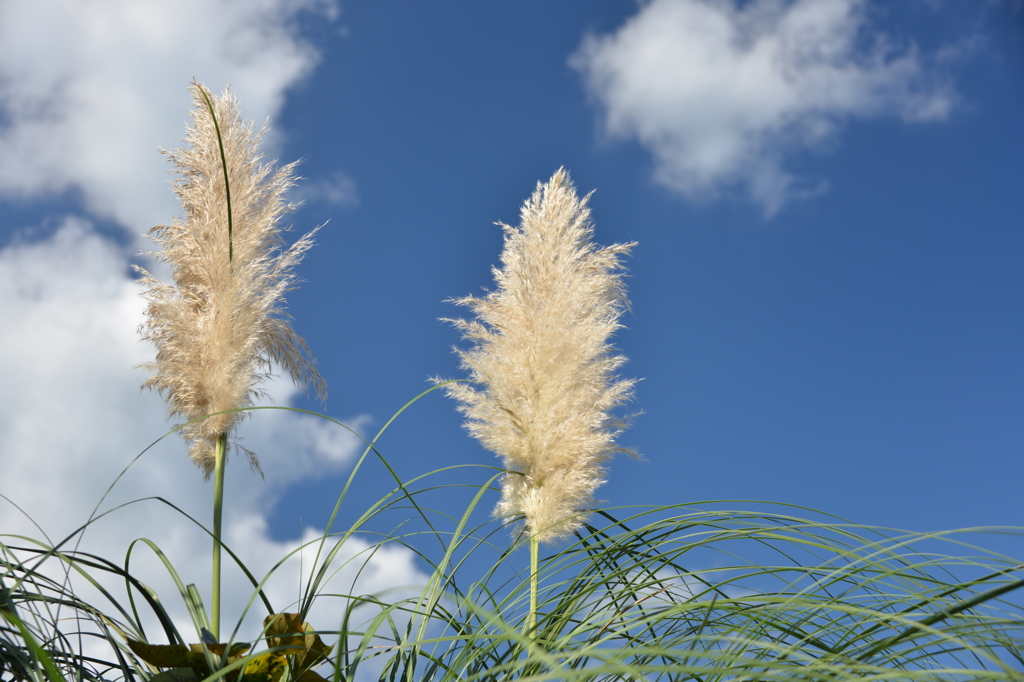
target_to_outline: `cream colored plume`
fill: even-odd
[[[149,254],[170,265],[174,284],[164,284],[141,268],[148,308],[140,333],[157,346],[156,361],[144,366],[155,373],[143,386],[156,389],[166,398],[171,416],[189,420],[215,415],[183,426],[180,433],[190,444],[190,456],[208,477],[214,466],[214,444],[237,424],[243,413],[228,411],[251,406],[274,363],[288,373],[298,385],[313,385],[322,399],[327,389],[303,340],[292,330],[284,310],[284,294],[296,285],[293,269],[312,244],[313,231],[284,250],[281,219],[292,208],[285,200],[286,191],[294,185],[294,163],[275,170],[271,164],[264,164],[258,148],[263,132],[242,121],[237,101],[227,90],[222,97],[213,97],[205,87],[196,83],[190,88],[195,103],[185,147],[167,153],[181,177],[174,184],[185,218],[150,229],[150,236],[163,250]]]
[[[450,383],[448,392],[459,401],[470,433],[501,458],[507,470],[497,515],[522,515],[527,533],[549,542],[567,536],[580,527],[593,503],[595,489],[604,482],[606,461],[616,452],[630,452],[614,442],[624,423],[610,412],[631,398],[634,380],[617,378],[616,371],[627,360],[608,343],[612,334],[621,327],[618,321],[627,304],[620,260],[636,244],[632,243],[599,248],[592,243],[593,230],[586,198],[580,201],[565,169],[559,169],[547,184],[541,184],[522,209],[520,227],[503,225],[505,240],[501,269],[494,269],[497,289],[481,298],[471,296],[454,301],[473,310],[476,320],[451,320],[475,346],[458,352],[472,383]]]

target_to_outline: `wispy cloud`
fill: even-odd
[[[655,180],[693,200],[709,200],[729,189],[741,189],[771,216],[791,201],[819,193],[828,187],[823,180],[797,177],[785,169],[788,156],[835,143],[844,125],[852,118],[894,116],[911,123],[946,119],[957,98],[951,88],[911,43],[900,43],[868,28],[864,0],[752,0],[744,4],[729,0],[651,0],[613,34],[588,36],[569,62],[584,77],[587,91],[602,110],[604,130],[609,136],[637,140],[655,157]]]
[[[340,170],[323,179],[303,179],[293,192],[292,198],[298,202],[316,202],[325,203],[340,208],[351,208],[359,205],[359,198],[356,184],[353,178]]]
[[[128,0],[42,0],[24,3],[4,3],[0,12],[0,196],[34,198],[67,191],[80,192],[89,213],[121,223],[134,235],[174,214],[173,196],[166,190],[166,163],[153,147],[172,148],[179,142],[189,105],[186,87],[195,76],[219,93],[229,82],[243,103],[245,118],[262,121],[279,111],[288,88],[310,73],[320,55],[301,36],[296,22],[305,15],[333,21],[338,12],[335,0],[262,0],[254,3],[223,0],[182,0],[164,3],[139,3]]]

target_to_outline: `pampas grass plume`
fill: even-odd
[[[579,529],[594,501],[594,490],[604,482],[606,461],[616,452],[632,452],[614,442],[624,423],[610,412],[631,398],[635,380],[617,378],[616,371],[627,360],[610,346],[609,337],[620,327],[619,318],[628,305],[620,262],[635,243],[598,247],[592,243],[593,230],[586,198],[579,200],[567,172],[560,168],[546,185],[541,183],[522,209],[520,227],[503,226],[505,238],[501,269],[494,269],[497,289],[483,297],[470,296],[453,301],[473,311],[475,320],[450,320],[474,346],[457,352],[472,383],[450,383],[446,389],[459,403],[470,433],[503,460],[507,473],[496,514],[522,516],[526,532],[543,542],[558,540]]]
[[[190,456],[208,477],[214,466],[216,440],[229,434],[243,414],[237,411],[253,404],[274,363],[288,373],[299,386],[313,386],[322,399],[327,389],[303,340],[292,329],[284,310],[284,294],[295,286],[294,267],[312,244],[314,230],[284,250],[281,219],[293,207],[285,202],[286,191],[294,185],[294,163],[276,169],[262,162],[258,147],[263,133],[241,119],[238,102],[227,89],[222,97],[213,97],[205,87],[195,82],[190,90],[195,104],[186,140],[188,147],[166,152],[180,176],[174,186],[185,217],[152,228],[149,235],[162,250],[150,255],[170,266],[174,284],[165,284],[140,267],[147,303],[147,317],[139,332],[157,346],[156,361],[143,366],[154,373],[143,385],[158,391],[166,398],[170,415],[191,421],[180,429],[190,448]]]

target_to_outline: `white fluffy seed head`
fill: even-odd
[[[608,343],[627,304],[620,260],[636,243],[598,247],[592,243],[593,230],[586,198],[579,199],[565,169],[559,169],[547,184],[541,184],[522,209],[520,227],[502,226],[506,234],[501,268],[493,270],[498,288],[483,297],[470,296],[454,301],[475,313],[474,320],[450,320],[474,346],[457,351],[472,383],[450,383],[447,391],[459,402],[470,433],[503,460],[507,473],[496,514],[522,517],[526,532],[547,543],[569,535],[581,526],[594,502],[594,490],[604,482],[606,461],[616,452],[632,452],[615,443],[625,421],[611,412],[632,398],[635,380],[618,378],[617,371],[626,360]]]
[[[222,97],[213,97],[205,87],[195,82],[191,89],[195,105],[185,147],[167,153],[180,176],[174,186],[185,217],[152,228],[149,235],[161,250],[150,255],[170,265],[174,284],[165,284],[140,268],[148,312],[139,333],[157,346],[156,360],[144,366],[154,373],[143,385],[161,392],[172,416],[195,421],[182,427],[181,434],[190,445],[190,456],[208,477],[214,466],[214,443],[232,430],[243,414],[234,410],[250,406],[275,363],[301,385],[312,385],[323,399],[327,389],[303,340],[291,329],[284,307],[284,294],[296,285],[294,269],[312,243],[313,230],[286,250],[283,246],[281,218],[292,208],[284,198],[294,183],[294,163],[278,169],[263,163],[258,148],[263,132],[242,121],[237,101],[227,90]]]

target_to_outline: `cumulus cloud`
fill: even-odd
[[[186,456],[182,442],[173,434],[161,440],[132,465],[134,457],[171,428],[159,395],[138,388],[146,376],[133,366],[151,357],[153,349],[139,340],[136,330],[145,306],[129,274],[128,252],[78,218],[69,218],[48,240],[11,244],[0,251],[0,311],[6,332],[0,335],[0,451],[4,460],[0,489],[0,542],[17,545],[16,534],[39,538],[43,530],[55,544],[86,522],[112,482],[128,467],[98,509],[114,511],[89,526],[79,547],[119,564],[133,539],[147,536],[164,551],[185,583],[195,582],[204,596],[209,594],[210,539],[207,533],[165,503],[151,498],[159,496],[203,523],[209,524],[211,486]],[[258,410],[241,426],[245,444],[259,454],[266,481],[249,471],[244,456],[229,459],[224,527],[226,542],[259,578],[290,553],[292,558],[276,570],[265,590],[276,610],[294,609],[313,564],[317,546],[299,547],[319,537],[322,531],[307,527],[300,538],[280,540],[268,532],[268,521],[282,490],[314,475],[320,477],[345,470],[364,446],[357,436],[333,423],[290,411]],[[426,582],[410,551],[401,547],[377,547],[359,535],[347,540],[338,555],[329,592],[367,594]],[[156,589],[186,636],[191,636],[191,625],[167,571],[153,553],[141,546],[133,553],[132,572]],[[230,629],[252,595],[252,586],[226,558],[224,604],[225,622]],[[313,611],[324,629],[336,628],[342,611],[337,603]],[[296,395],[292,385],[282,382],[267,387],[276,404],[287,405]],[[258,604],[238,636],[253,638],[262,618]],[[365,415],[344,420],[357,431],[368,423]]]
[[[825,190],[825,182],[795,176],[784,168],[787,158],[802,151],[834,145],[843,126],[852,118],[895,116],[910,124],[947,118],[956,98],[951,88],[926,67],[926,61],[911,44],[900,44],[868,28],[865,0],[718,0],[651,0],[613,34],[587,36],[569,63],[583,75],[588,93],[602,110],[604,129],[609,136],[637,140],[655,157],[655,180],[693,200],[708,200],[728,189],[740,188],[772,216],[790,201]]]
[[[318,60],[317,51],[300,37],[297,21],[303,14],[333,21],[338,12],[335,0],[178,0],[174,2],[140,3],[133,0],[40,0],[0,3],[0,197],[34,198],[71,191],[79,193],[91,214],[123,224],[135,235],[177,213],[167,185],[167,163],[153,148],[177,148],[191,104],[186,88],[194,76],[217,93],[230,83],[242,102],[244,117],[263,122],[281,109],[287,89],[308,74]]]

